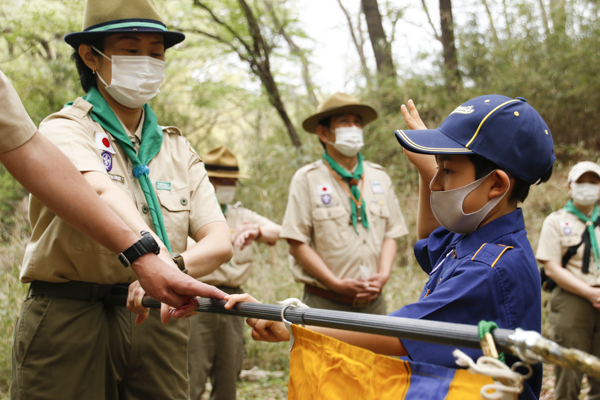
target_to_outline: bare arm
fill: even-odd
[[[102,201],[83,176],[60,150],[38,131],[31,140],[14,150],[0,154],[0,160],[11,174],[32,194],[60,218],[81,232],[115,253],[120,253],[138,240],[140,233],[135,233]],[[152,297],[171,306],[179,307],[187,302],[189,296],[223,297],[224,293],[202,284],[173,268],[153,254],[146,254],[135,261],[132,266],[141,284]]]
[[[239,247],[243,248],[249,245],[254,241],[263,243],[274,244],[279,239],[279,235],[281,231],[281,226],[277,224],[272,223],[258,227],[259,225],[249,222],[244,221],[236,227],[236,231],[234,234],[233,243],[234,247]]]
[[[557,261],[550,260],[543,262],[546,274],[550,278],[563,289],[576,295],[586,299],[597,309],[600,309],[600,288],[593,287],[584,282],[576,277],[572,272],[565,268]]]
[[[340,279],[335,276],[315,250],[306,244],[295,240],[288,240],[289,244],[289,252],[308,273],[316,278],[330,289],[336,292],[350,296],[354,296],[367,290],[367,286],[365,282],[352,279]]]
[[[229,228],[225,222],[217,221],[208,224],[199,229],[195,235],[195,244],[182,253],[186,267],[190,276],[197,278],[207,275],[231,259],[233,252],[231,241],[231,234]]]
[[[420,175],[419,186],[419,197],[417,221],[417,229],[418,239],[428,238],[431,232],[440,226],[431,209],[430,200],[430,190],[429,186],[431,181],[437,172],[437,164],[433,155],[420,154],[411,152],[404,149],[405,154],[409,160],[417,169]],[[427,129],[420,117],[413,101],[409,99],[408,104],[408,108],[404,105],[401,106],[401,111],[409,129],[416,130]]]

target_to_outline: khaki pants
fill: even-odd
[[[189,320],[173,320],[167,325],[161,324],[159,310],[151,310],[148,319],[141,325],[134,324],[135,316],[124,307],[105,306],[102,302],[91,302],[43,295],[29,298],[24,302],[16,325],[13,344],[11,400],[59,400],[188,399],[187,370],[187,342],[189,335]]]
[[[382,295],[381,295],[367,307],[360,308],[323,298],[305,291],[302,300],[305,304],[312,308],[318,308],[339,311],[356,312],[373,314],[386,315],[386,302]]]
[[[550,333],[551,339],[555,341],[562,346],[569,348],[575,348],[600,357],[600,311],[594,308],[590,302],[583,298],[575,295],[556,286],[551,295],[549,319],[551,326]],[[566,368],[555,366],[556,385],[554,398],[562,400],[577,400],[579,395],[583,374]],[[600,399],[600,380],[588,378],[591,388],[588,396],[588,400],[595,400]]]
[[[190,388],[190,396],[192,400],[200,400],[204,391],[207,379],[210,377],[212,388],[210,399],[215,400],[236,400],[236,383],[242,368],[244,352],[244,334],[245,318],[225,315],[205,313],[200,313],[190,318],[191,326],[191,332],[188,349]],[[241,289],[219,286],[220,289],[230,294],[243,293]]]

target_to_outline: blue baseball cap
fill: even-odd
[[[499,95],[486,95],[469,100],[451,112],[437,129],[419,130],[395,130],[396,138],[403,147],[412,152],[427,154],[454,154],[461,155],[476,154],[492,162],[505,171],[530,184],[536,183],[551,167],[555,160],[553,140],[549,128],[538,112],[521,97],[514,99]]]

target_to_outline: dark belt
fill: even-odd
[[[305,284],[305,292],[339,303],[350,305],[355,308],[365,308],[371,305],[372,301],[368,300],[364,300],[338,293],[333,291],[322,289],[313,285]]]
[[[29,296],[47,295],[94,302],[103,299],[111,294],[123,294],[127,295],[129,284],[123,283],[114,285],[98,284],[86,282],[72,281],[62,283],[58,283],[41,281],[34,281],[30,283]]]

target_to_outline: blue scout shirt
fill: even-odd
[[[389,315],[410,318],[477,325],[480,320],[495,321],[500,328],[511,329],[519,328],[541,332],[541,304],[540,277],[533,251],[527,238],[521,208],[513,212],[492,221],[469,235],[459,235],[441,227],[432,232],[429,238],[418,241],[414,249],[416,257],[422,269],[430,275],[418,302],[405,306]],[[402,339],[402,343],[412,360],[456,368],[455,358],[451,355],[455,347],[418,341]],[[539,399],[542,379],[542,364],[535,364],[533,377],[527,381],[520,399]],[[460,348],[475,360],[483,354],[480,350]],[[507,361],[511,365],[516,359],[508,356]]]

